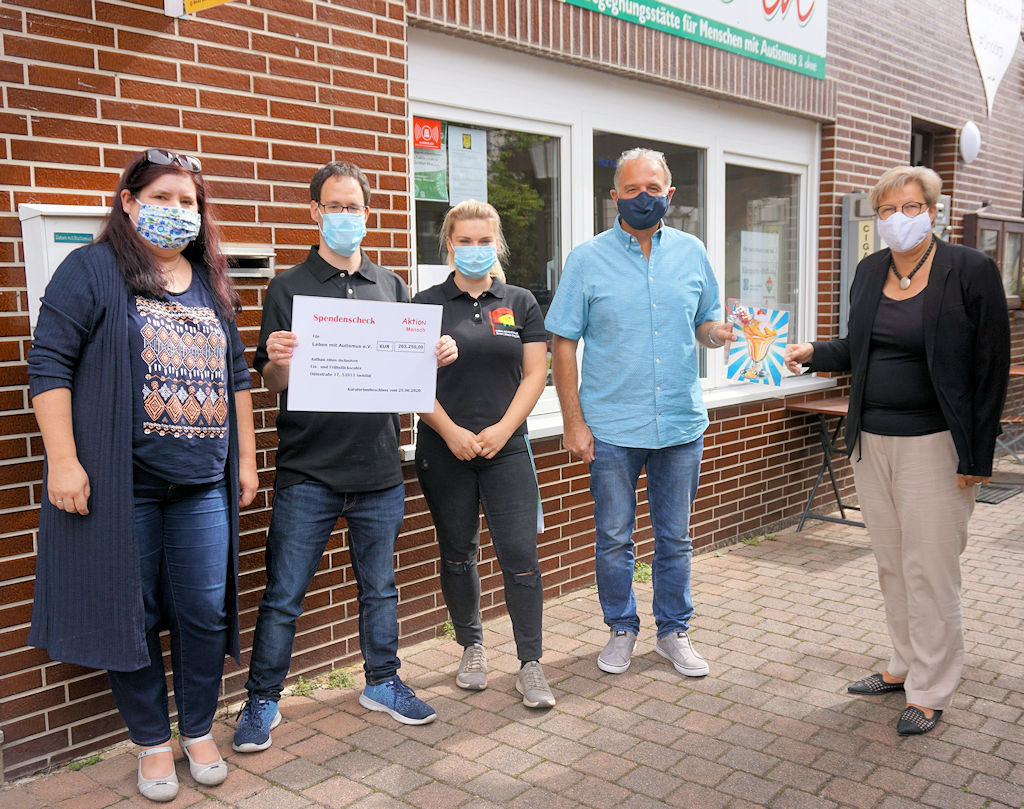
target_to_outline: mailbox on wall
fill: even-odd
[[[102,206],[85,206],[23,203],[19,206],[19,215],[22,225],[30,324],[34,331],[40,304],[46,285],[59,264],[75,249],[94,240],[101,230],[109,208]],[[221,248],[228,259],[231,277],[249,277],[272,278],[275,273],[275,251],[267,246],[221,244]]]
[[[101,229],[109,208],[105,206],[86,206],[20,203],[19,216],[22,226],[30,324],[34,331],[41,299],[47,283],[58,266],[73,250],[92,241]]]

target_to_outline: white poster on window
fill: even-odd
[[[768,307],[774,307],[778,301],[779,257],[779,234],[774,232],[741,231],[740,279],[741,283],[740,297],[745,301]]]
[[[449,125],[447,131],[448,139],[449,203],[453,206],[464,200],[472,199],[487,202],[487,154],[486,131],[477,129],[471,129]]]

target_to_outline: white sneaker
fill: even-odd
[[[468,690],[485,690],[487,683],[487,665],[484,647],[479,644],[473,644],[465,648],[457,671],[456,682],[458,687]]]
[[[686,632],[674,632],[657,640],[655,651],[660,655],[670,661],[678,672],[686,676],[693,677],[706,676],[709,672],[709,667],[707,663],[694,649]]]
[[[530,661],[521,668],[517,677],[516,688],[523,697],[523,704],[530,708],[549,708],[555,705],[556,701],[547,683],[541,666],[538,661]]]
[[[598,657],[597,664],[602,671],[618,674],[625,672],[630,667],[631,657],[637,638],[637,634],[626,630],[611,630],[610,639]]]

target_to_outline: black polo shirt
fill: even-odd
[[[441,332],[454,338],[458,347],[458,360],[438,370],[436,398],[456,424],[475,433],[498,422],[502,418],[515,395],[522,378],[523,343],[545,342],[547,337],[540,308],[533,294],[528,290],[494,279],[490,288],[475,299],[455,286],[454,271],[445,282],[416,294],[413,302],[443,305]],[[522,435],[527,431],[525,421],[513,434]]]
[[[277,486],[284,487],[307,480],[315,480],[338,492],[372,491],[392,487],[402,482],[398,417],[394,414],[288,411],[286,390],[280,395],[280,412],[276,421],[279,443],[276,459]],[[266,346],[267,337],[274,331],[291,331],[292,298],[300,295],[409,303],[409,288],[397,274],[373,264],[363,252],[361,266],[353,273],[341,272],[320,257],[316,247],[312,247],[306,261],[272,278],[266,293],[259,342],[254,361],[254,368],[261,374],[268,361]]]

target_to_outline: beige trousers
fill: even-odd
[[[964,657],[960,597],[961,580],[959,558],[967,543],[967,523],[974,508],[975,487],[957,488],[957,454],[949,431],[922,436],[885,436],[861,432],[859,449],[853,453],[856,490],[875,556],[893,651],[887,670],[893,676],[905,679],[906,703],[943,710],[949,706],[961,675]]]

